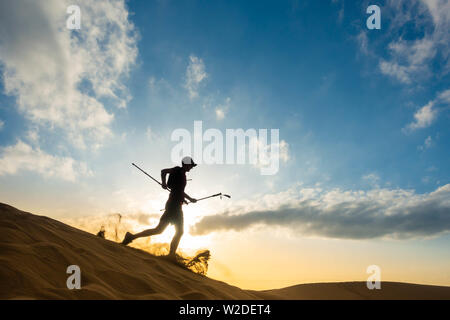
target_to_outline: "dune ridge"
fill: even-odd
[[[258,291],[246,290],[191,272],[165,260],[138,249],[123,246],[115,242],[103,239],[50,218],[21,211],[9,205],[0,203],[0,299],[231,299],[247,300],[262,299],[450,299],[450,287],[444,287],[388,282],[382,282],[382,290],[367,290],[364,282],[324,283],[298,285],[282,289]],[[81,270],[81,290],[69,290],[66,285],[66,280],[70,275],[65,272],[69,265],[78,265]]]

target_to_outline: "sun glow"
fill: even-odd
[[[183,206],[184,226],[184,233],[180,241],[178,248],[184,253],[190,255],[195,254],[198,250],[205,249],[210,249],[212,235],[194,236],[189,231],[194,224],[207,212],[207,206]],[[175,234],[175,227],[171,223],[161,234],[155,235],[148,238],[135,240],[139,243],[145,244],[144,246],[157,243],[166,244],[170,244]],[[149,220],[149,223],[144,225],[135,223],[131,226],[135,233],[143,231],[143,230],[155,228],[159,222],[159,218],[154,218]]]
[[[207,212],[207,206],[198,206],[196,207],[187,205],[183,207],[184,221],[184,234],[180,242],[179,248],[183,251],[189,254],[192,254],[201,249],[209,249],[211,242],[211,235],[200,236],[196,236],[192,235],[189,231],[192,226],[198,221],[200,217],[204,216],[204,213]]]

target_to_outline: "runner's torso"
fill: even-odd
[[[180,167],[176,167],[172,168],[172,172],[170,174],[169,178],[172,182],[170,195],[167,203],[181,205],[184,199],[184,192],[186,185],[186,176],[184,170]]]

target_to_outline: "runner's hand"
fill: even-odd
[[[162,186],[162,188],[167,190],[168,188],[169,187],[165,184],[160,185]]]
[[[197,199],[193,198],[189,200],[193,203],[196,203],[197,201]]]

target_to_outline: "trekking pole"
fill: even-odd
[[[210,196],[209,196],[198,199],[197,198],[197,202],[203,200],[211,198],[220,196],[222,200],[222,196],[229,198],[231,198],[231,196],[227,194],[219,193],[218,193]],[[191,202],[187,202],[186,204],[193,203]],[[166,209],[162,209],[159,211],[163,211]]]
[[[197,202],[203,200],[208,199],[214,197],[218,197],[219,195],[222,199],[222,196],[229,198],[231,198],[231,196],[227,194],[218,193],[210,196],[209,196],[198,199],[197,198]]]
[[[161,187],[162,185],[162,183],[161,183],[146,172],[138,166],[136,164],[132,163],[133,167],[134,166],[142,172],[149,177],[154,181],[160,185]],[[170,188],[169,189],[168,186],[166,190],[170,192]]]

